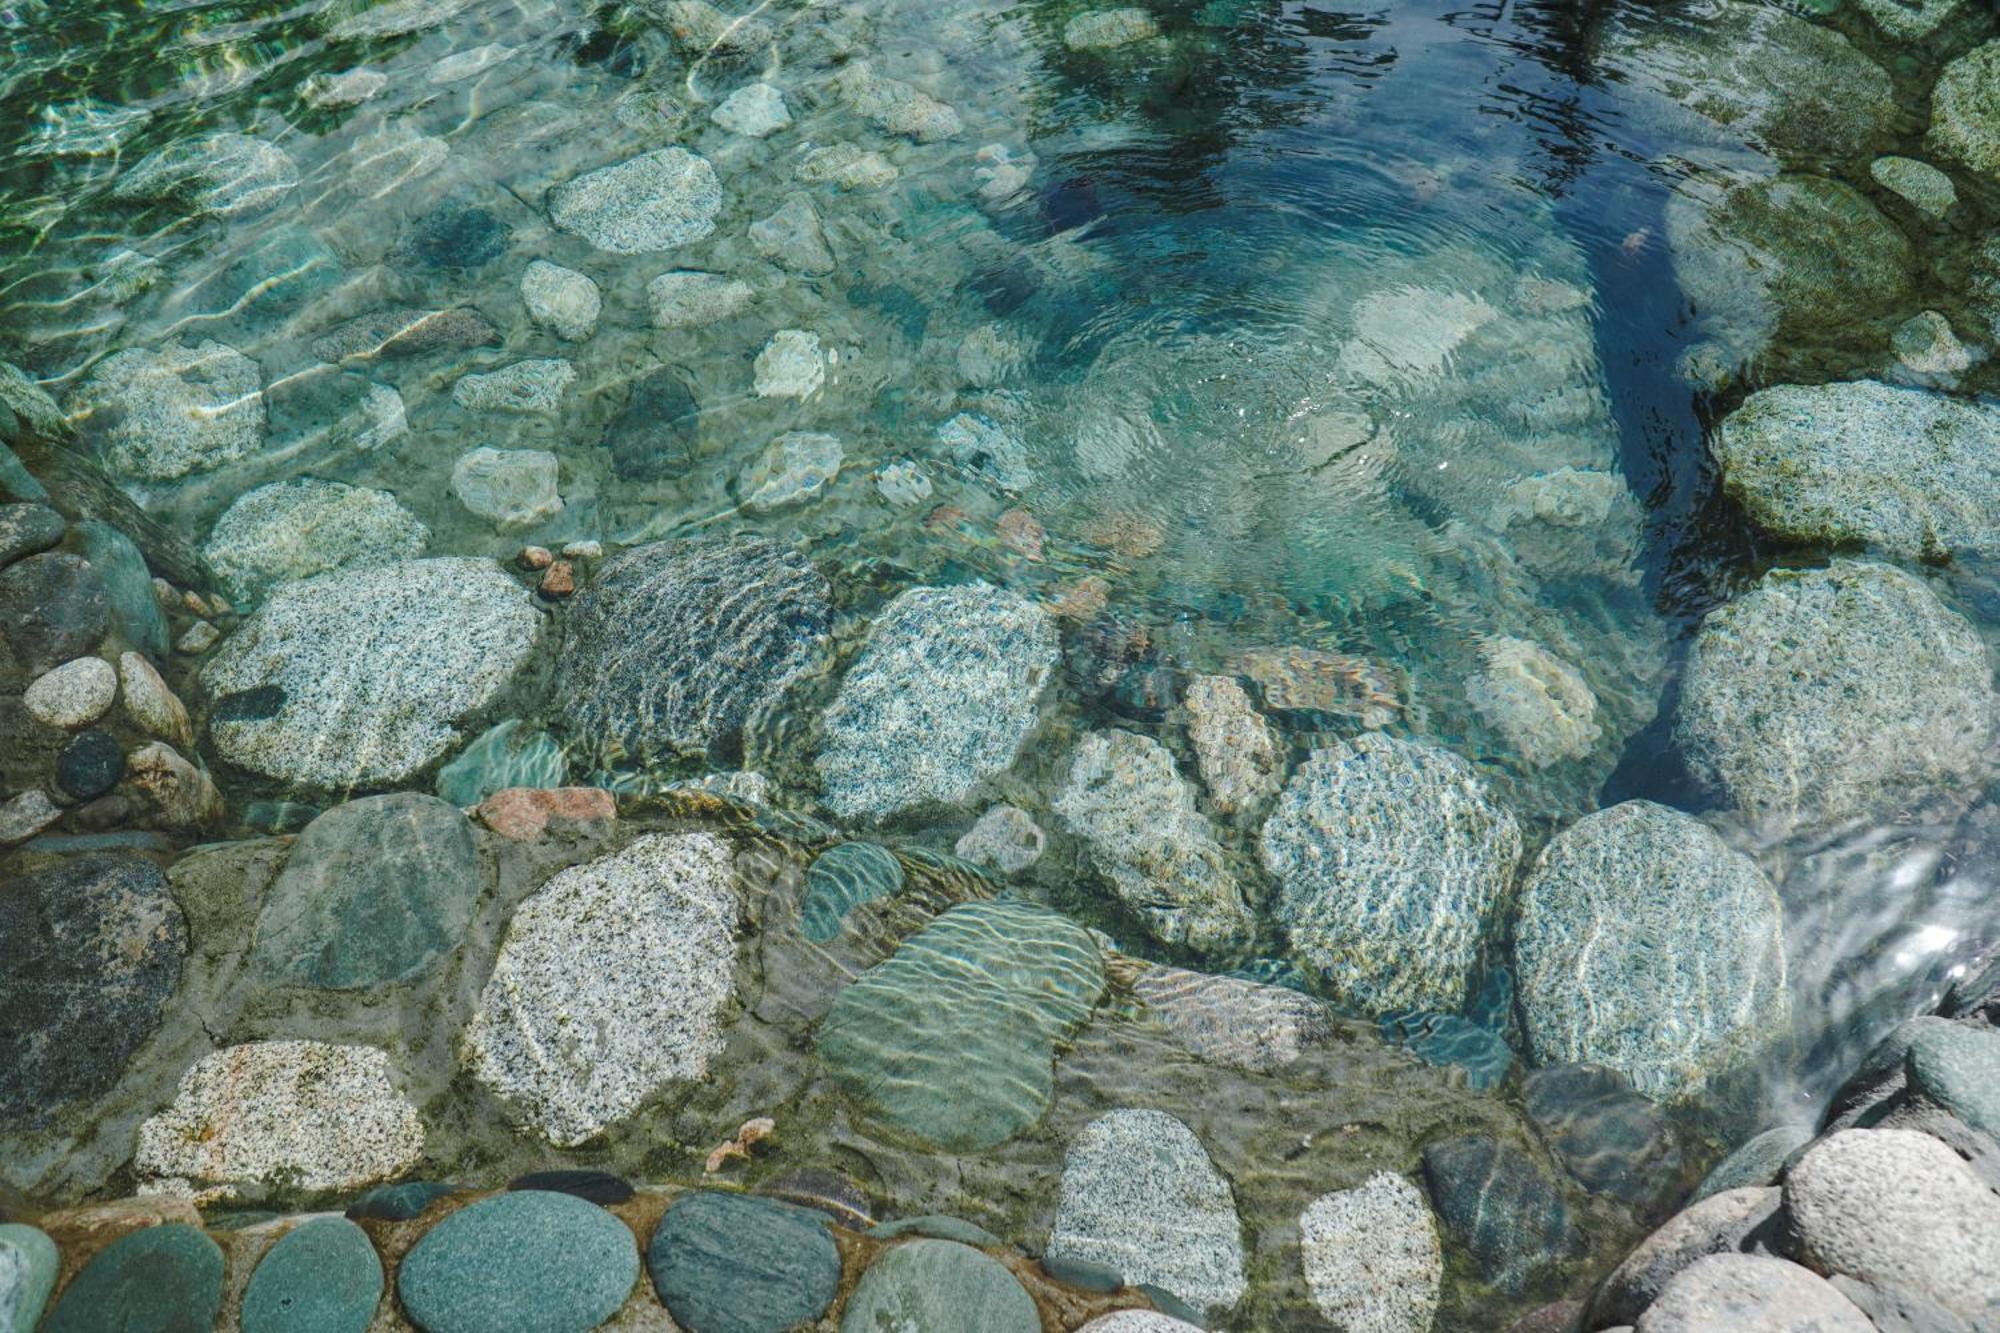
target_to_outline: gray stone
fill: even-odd
[[[1561,1065],[1534,1071],[1523,1080],[1523,1102],[1529,1118],[1570,1175],[1590,1193],[1608,1195],[1641,1210],[1659,1201],[1663,1192],[1674,1187],[1680,1164],[1679,1144],[1665,1116],[1616,1071],[1588,1065]]]
[[[1779,1125],[1759,1133],[1737,1147],[1711,1169],[1693,1195],[1691,1202],[1695,1203],[1725,1191],[1774,1184],[1785,1161],[1814,1137],[1813,1131],[1807,1124]]]
[[[620,852],[562,871],[517,909],[462,1043],[469,1072],[509,1102],[529,1127],[560,1147],[581,1144],[673,1084],[700,1080],[722,1048],[721,1018],[734,993],[736,914],[729,847],[709,833],[643,836]]]
[[[354,14],[335,23],[328,31],[329,39],[336,41],[396,37],[438,26],[446,22],[473,4],[476,0],[389,0],[384,3]]]
[[[37,676],[96,647],[109,628],[108,598],[102,577],[85,559],[65,553],[47,552],[25,558],[0,570],[0,635],[22,669]]]
[[[840,1324],[841,1333],[880,1333],[884,1330],[921,1330],[925,1333],[1037,1333],[1042,1326],[1034,1301],[1005,1267],[977,1250],[948,1240],[920,1239],[903,1242],[882,1253],[864,1273],[847,1302]]]
[[[315,357],[327,362],[344,362],[350,359],[407,359],[439,351],[464,349],[500,343],[499,333],[485,316],[469,306],[429,311],[410,307],[393,307],[343,322],[312,342],[310,350]]]
[[[2000,409],[1926,390],[1859,381],[1811,386],[1779,386],[1754,393],[1715,430],[1710,443],[1727,491],[1761,527],[1789,540],[1818,544],[1869,544],[1905,558],[1939,560],[2000,545]]]
[[[1704,1256],[1741,1252],[1754,1234],[1774,1221],[1782,1205],[1782,1192],[1774,1187],[1752,1187],[1722,1191],[1688,1207],[1642,1241],[1600,1285],[1589,1308],[1592,1327],[1635,1323],[1676,1276]]]
[[[1696,1260],[1674,1278],[1636,1324],[1635,1333],[1875,1333],[1873,1324],[1844,1296],[1810,1271],[1780,1259],[1744,1254],[1714,1254]]]
[[[737,492],[745,509],[753,513],[768,512],[818,498],[839,472],[845,454],[839,439],[831,434],[791,431],[774,438],[738,480]]]
[[[1402,1007],[1459,1009],[1484,936],[1521,854],[1521,835],[1514,816],[1492,799],[1473,767],[1449,751],[1371,733],[1315,751],[1288,783],[1260,836],[1264,865],[1280,884],[1274,910],[1287,929],[1293,955],[1343,1002],[1373,1012]]]
[[[1052,1094],[1055,1048],[1087,1019],[1105,984],[1099,949],[1084,928],[1045,908],[1017,902],[975,902],[953,908],[904,942],[888,960],[870,969],[840,992],[817,1033],[818,1054],[833,1078],[867,1109],[898,1129],[955,1152],[981,1151],[1002,1143],[1040,1119]]]
[[[288,1231],[259,1261],[243,1293],[240,1321],[241,1333],[366,1333],[383,1292],[383,1268],[368,1234],[347,1218],[322,1216],[308,1220]]]
[[[37,788],[20,793],[0,805],[0,847],[13,845],[33,837],[61,817],[62,812],[42,789]]]
[[[468,822],[458,809],[434,797],[407,792],[360,799],[332,808],[309,824],[294,844],[285,868],[268,891],[256,928],[255,955],[268,974],[287,983],[331,989],[362,989],[408,981],[433,969],[464,937],[484,882]]]
[[[1088,859],[1109,879],[1119,900],[1161,942],[1201,952],[1223,952],[1246,943],[1255,930],[1252,915],[1208,820],[1196,810],[1193,787],[1180,777],[1171,754],[1152,738],[1120,730],[1087,733],[1078,743],[1065,785],[1051,805],[1084,843]]]
[[[1086,11],[1070,18],[1063,31],[1063,44],[1072,51],[1101,50],[1119,47],[1158,36],[1158,24],[1149,10],[1137,7]]]
[[[1931,1024],[1918,1031],[1909,1045],[1906,1060],[1908,1083],[1970,1127],[2000,1141],[2000,1033],[1991,1028],[1954,1024],[1945,1025]]]
[[[1589,755],[1603,732],[1597,720],[1598,701],[1576,668],[1532,641],[1506,636],[1492,636],[1479,645],[1485,668],[1466,682],[1466,699],[1524,761],[1538,768]]]
[[[613,470],[621,480],[653,483],[682,475],[696,466],[697,421],[701,410],[684,375],[674,367],[660,367],[636,378],[620,411],[606,427],[602,443],[610,453]]]
[[[202,550],[232,599],[240,603],[254,602],[272,585],[300,580],[341,569],[390,564],[422,555],[430,539],[428,528],[386,491],[303,478],[259,487],[240,496],[217,521]]]
[[[458,741],[460,724],[490,704],[536,647],[541,621],[530,594],[486,560],[452,557],[340,572],[278,588],[260,610],[218,650],[201,674],[213,700],[210,734],[223,759],[267,776],[302,785],[335,789],[403,781],[440,757]]]
[[[1969,52],[1945,67],[1932,88],[1930,123],[1924,146],[1931,155],[1958,165],[1985,178],[1989,183],[2000,182],[2000,41],[1992,41]]]
[[[603,1209],[568,1194],[532,1190],[504,1193],[476,1201],[439,1221],[410,1251],[399,1266],[396,1289],[403,1308],[423,1333],[523,1333],[527,1330],[578,1333],[601,1326],[623,1307],[639,1275],[639,1258],[633,1236],[622,1221]]]
[[[564,506],[558,490],[559,464],[555,454],[541,450],[502,450],[481,446],[460,456],[451,473],[451,490],[468,511],[504,530],[532,527],[558,514]]]
[[[1857,5],[1886,36],[1904,42],[1920,42],[1951,37],[1990,29],[1994,20],[1990,13],[1984,12],[1979,0],[1857,0]]]
[[[184,918],[169,893],[165,876],[150,861],[110,854],[88,854],[17,877],[0,899],[0,955],[9,961],[0,974],[0,1063],[9,1073],[0,1083],[0,1121],[40,1125],[63,1103],[100,1094],[117,1082],[129,1057],[151,1036],[178,984],[188,939]]]
[[[675,146],[644,154],[585,174],[548,192],[551,219],[557,227],[578,235],[600,249],[621,254],[660,252],[709,236],[723,199],[715,173],[707,160]]]
[[[1953,1150],[1926,1134],[1898,1129],[1846,1129],[1823,1138],[1789,1168],[1784,1196],[1798,1241],[1799,1260],[1819,1272],[1845,1274],[1932,1300],[1978,1324],[2000,1316],[2000,1201]]]
[[[800,908],[800,926],[807,939],[821,943],[834,939],[839,933],[850,910],[864,903],[891,897],[903,890],[905,878],[901,865],[887,848],[868,842],[842,842],[815,856],[808,870],[806,892]]]
[[[1696,819],[1650,802],[1632,801],[1587,816],[1559,834],[1542,852],[1522,889],[1514,951],[1529,1042],[1539,1063],[1596,1063],[1620,1071],[1649,1097],[1668,1101],[1693,1093],[1785,1028],[1788,1009],[1782,913],[1776,891],[1757,866]]]
[[[312,1191],[352,1189],[397,1176],[413,1167],[423,1154],[424,1132],[415,1107],[396,1089],[387,1055],[376,1048],[282,1039],[231,1046],[202,1057],[182,1076],[172,1105],[141,1124],[132,1168],[144,1179],[216,1185],[256,1184]]]
[[[799,552],[759,536],[742,536],[717,540],[671,541],[636,547],[605,563],[572,607],[559,666],[558,693],[573,750],[604,767],[622,761],[646,764],[680,755],[716,752],[731,745],[745,725],[778,703],[789,687],[820,665],[830,650],[829,588],[825,580]]]
[[[114,1329],[124,1333],[212,1333],[223,1297],[224,1261],[220,1248],[195,1226],[174,1220],[161,1225],[147,1225],[118,1237],[94,1256],[65,1288],[59,1302],[41,1325],[43,1333],[100,1333]]]
[[[1430,1197],[1443,1227],[1470,1260],[1477,1275],[1503,1292],[1519,1294],[1542,1272],[1569,1255],[1575,1237],[1569,1213],[1553,1180],[1531,1159],[1512,1146],[1484,1136],[1465,1136],[1428,1144],[1423,1151],[1423,1167]]]
[[[1932,220],[1941,219],[1957,204],[1957,192],[1950,177],[1930,164],[1917,159],[1891,155],[1878,158],[1871,164],[1870,174],[1877,183],[1896,194]]]
[[[1435,1221],[1420,1191],[1404,1177],[1381,1171],[1357,1188],[1323,1195],[1310,1204],[1299,1220],[1301,1256],[1309,1290],[1320,1313],[1335,1327],[1355,1333],[1430,1333],[1436,1316],[1443,1277],[1443,1257]]]
[[[1234,976],[1216,976],[1163,965],[1146,966],[1130,984],[1134,998],[1191,1053],[1203,1061],[1253,1072],[1270,1072],[1291,1065],[1310,1050],[1333,1044],[1338,1028],[1324,1003],[1286,987],[1262,984]]]
[[[559,410],[564,393],[578,379],[574,366],[564,358],[544,358],[519,361],[489,373],[464,375],[453,386],[453,401],[469,410],[506,412],[520,414],[551,414]]]
[[[537,789],[560,788],[568,783],[568,766],[564,753],[545,730],[522,730],[521,719],[507,719],[482,733],[439,771],[436,794],[456,807],[475,806],[498,791],[520,787]]]
[[[43,1232],[32,1226],[0,1223],[0,1333],[33,1333],[56,1280],[59,1267],[59,1254],[54,1242]]]
[[[86,656],[73,659],[41,675],[31,682],[22,696],[22,704],[34,718],[48,726],[69,729],[85,727],[99,719],[111,706],[117,694],[117,671],[101,658]]]
[[[825,804],[841,818],[879,820],[926,804],[963,805],[981,782],[1008,769],[1038,717],[1039,702],[1059,658],[1054,624],[1045,610],[1014,593],[974,584],[949,588],[920,587],[904,591],[882,611],[821,721],[822,739],[815,760]]]
[[[176,142],[147,156],[117,178],[112,193],[120,199],[173,201],[196,212],[230,216],[265,209],[279,203],[300,181],[298,169],[287,153],[266,141],[245,135],[225,132],[198,136]]]
[[[738,88],[720,103],[710,115],[714,123],[728,131],[754,138],[762,138],[790,125],[792,119],[783,94],[777,87],[765,82],[754,82]]]
[[[906,135],[922,144],[956,136],[963,127],[956,110],[907,83],[875,73],[865,62],[857,61],[845,66],[839,77],[840,86],[857,114],[885,133]]]
[[[748,233],[752,246],[759,254],[785,268],[811,275],[822,275],[832,272],[837,265],[810,197],[801,191],[788,195],[776,213],[750,224]]]
[[[677,270],[660,275],[648,284],[647,293],[653,324],[661,328],[703,327],[734,316],[742,311],[755,295],[748,283],[719,274],[688,270]]]
[[[309,76],[298,85],[299,96],[307,105],[319,108],[341,108],[365,103],[381,93],[388,85],[388,76],[378,71],[361,67],[357,67],[335,73],[320,73]]]
[[[1045,1250],[1050,1255],[1107,1265],[1124,1275],[1127,1282],[1159,1285],[1196,1308],[1218,1315],[1236,1306],[1246,1287],[1241,1227],[1229,1182],[1218,1172],[1195,1134],[1180,1120],[1157,1110],[1120,1108],[1094,1120],[1072,1140],[1066,1156],[1057,1215]]]
[[[942,423],[937,432],[938,442],[955,464],[1006,492],[1018,493],[1032,486],[1035,475],[1028,461],[1026,446],[1017,435],[987,417],[973,413],[961,413]]]
[[[1977,632],[1912,575],[1878,563],[1841,560],[1822,570],[1773,570],[1751,591],[1708,614],[1688,656],[1674,732],[1691,771],[1723,791],[1740,811],[1771,823],[1819,824],[1894,807],[1964,783],[1981,772],[1994,714],[1991,668]]]
[[[1011,805],[1002,804],[990,807],[954,845],[954,853],[962,859],[990,866],[1006,874],[1013,874],[1025,869],[1039,859],[1046,846],[1046,835],[1027,812]]]
[[[1936,310],[1923,310],[1900,325],[1891,334],[1890,345],[1900,365],[1914,374],[1949,382],[1951,378],[1969,369],[1975,363],[1973,353],[1959,340],[1946,317]]]
[[[164,659],[169,648],[169,628],[160,607],[147,561],[134,541],[117,528],[99,521],[86,520],[74,523],[71,534],[80,540],[81,553],[103,581],[110,626],[128,646]]]
[[[66,525],[61,515],[53,509],[38,503],[0,504],[0,569],[23,557],[48,550],[62,540]]]
[[[715,1191],[694,1191],[678,1197],[666,1211],[647,1246],[646,1264],[661,1301],[682,1327],[707,1333],[778,1333],[816,1320],[831,1304],[842,1278],[842,1262],[823,1214],[777,1201]]]
[[[1224,816],[1244,815],[1260,807],[1277,793],[1283,779],[1283,760],[1274,732],[1252,706],[1247,694],[1235,680],[1222,676],[1199,676],[1190,681],[1182,701],[1188,713],[1187,734],[1197,758],[1200,775],[1215,809]]]
[[[172,481],[240,460],[262,449],[267,418],[258,365],[233,348],[209,339],[196,343],[176,339],[158,348],[127,348],[98,363],[67,404],[78,421],[78,433],[113,473],[141,483]]]
[[[845,190],[873,191],[885,188],[899,178],[901,171],[880,152],[866,151],[851,143],[836,143],[812,149],[801,157],[796,172],[797,178],[808,183],[829,183]]]
[[[539,259],[530,262],[522,276],[520,290],[531,320],[567,342],[588,339],[595,330],[601,312],[602,298],[597,284],[585,274]]]
[[[186,832],[213,825],[223,812],[223,800],[209,775],[162,742],[154,742],[135,749],[129,757],[127,788],[137,804],[142,819],[156,826]]]
[[[1970,1323],[1931,1300],[1900,1290],[1872,1285],[1841,1273],[1827,1278],[1828,1283],[1866,1315],[1878,1333],[1983,1333]]]
[[[910,507],[927,501],[933,493],[933,484],[924,469],[912,460],[903,459],[890,462],[877,469],[874,481],[879,494],[892,505],[899,507]]]

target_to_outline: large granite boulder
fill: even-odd
[[[1773,570],[1752,590],[1708,614],[1686,660],[1674,733],[1690,769],[1752,818],[1778,824],[1821,824],[1893,808],[1978,778],[1993,725],[1992,670],[1981,638],[1966,620],[1945,606],[1918,577],[1879,563],[1841,560],[1822,570]]]
[[[1057,635],[1049,613],[1018,595],[982,584],[948,588],[920,587],[903,592],[883,610],[822,720],[822,739],[815,759],[825,803],[839,818],[877,820],[925,805],[966,803],[980,782],[1007,770],[1037,719],[1039,702],[1058,662]]]
[[[141,484],[170,482],[241,459],[262,448],[266,423],[262,376],[257,364],[232,347],[212,340],[170,342],[157,349],[127,348],[98,363],[67,405],[78,421],[79,434],[113,474]]]
[[[429,540],[429,529],[386,491],[304,478],[259,487],[240,496],[218,519],[202,551],[231,597],[241,604],[255,601],[268,587],[346,568],[390,564],[421,556]]]
[[[444,755],[460,738],[460,726],[494,701],[533,651],[543,621],[529,593],[488,560],[448,557],[337,572],[277,589],[248,623],[217,648],[201,678],[214,700],[209,729],[223,759],[269,777],[306,787],[333,789],[402,782]]]
[[[798,551],[761,537],[743,536],[717,541],[667,541],[634,548],[608,561],[571,607],[559,671],[560,714],[574,753],[606,767],[621,761],[645,762],[726,749],[752,719],[825,659],[830,649],[829,584]]]
[[[1694,1093],[1768,1039],[1785,1031],[1788,1009],[1782,911],[1775,889],[1750,859],[1730,849],[1709,827],[1688,815],[1649,802],[1631,801],[1587,816],[1560,833],[1540,854],[1522,889],[1514,942],[1520,997],[1533,1056],[1543,1064],[1593,1063],[1623,1072],[1646,1095],[1665,1101]]]
[[[1279,883],[1275,912],[1286,927],[1294,957],[1341,1001],[1369,1012],[1408,1007],[1454,1011],[1463,1003],[1471,969],[1522,851],[1521,833],[1512,814],[1494,800],[1472,766],[1450,751],[1371,733],[1313,752],[1283,791],[1260,837],[1264,864]]]

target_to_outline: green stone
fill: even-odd
[[[904,874],[894,855],[880,845],[864,842],[844,842],[826,850],[814,860],[808,872],[806,893],[801,909],[801,927],[807,939],[823,943],[836,937],[848,912],[863,903],[892,896],[903,888]]]
[[[1906,1058],[1911,1083],[1971,1128],[2000,1139],[2000,1034],[1957,1024],[1926,1025],[1911,1043]]]
[[[914,1329],[929,1333],[1037,1333],[1042,1324],[1034,1302],[1007,1269],[981,1252],[948,1240],[920,1239],[900,1244],[884,1252],[863,1275],[849,1300],[840,1325],[841,1333],[878,1333],[882,1330]]]
[[[275,1244],[254,1270],[242,1300],[241,1333],[366,1333],[383,1289],[383,1267],[366,1233],[354,1223],[339,1217],[317,1217],[293,1229]]]
[[[117,1240],[89,1262],[65,1291],[59,1304],[41,1328],[43,1333],[211,1333],[221,1304],[224,1266],[221,1249],[200,1230],[184,1223],[171,1223],[136,1231]]]
[[[56,1281],[59,1267],[59,1253],[53,1241],[39,1229],[22,1224],[0,1224],[0,1333],[32,1333]]]
[[[874,1228],[870,1234],[879,1241],[905,1235],[913,1235],[954,1241],[977,1247],[998,1247],[1006,1244],[1000,1237],[973,1223],[955,1217],[939,1215],[922,1215],[884,1223]]]
[[[496,792],[515,787],[550,788],[563,786],[568,781],[567,764],[562,750],[544,730],[522,731],[520,719],[507,719],[484,732],[438,773],[437,795],[455,806],[474,806]]]
[[[117,529],[101,522],[86,521],[75,524],[74,531],[80,537],[83,555],[102,578],[108,598],[112,623],[129,645],[158,661],[166,661],[170,643],[167,623],[160,608],[145,558],[132,540]]]
[[[583,1333],[606,1320],[623,1305],[639,1273],[638,1249],[629,1230],[613,1214],[571,1195],[541,1190],[497,1194],[469,1205],[440,1221],[406,1256],[398,1273],[397,1290],[406,1314],[425,1333]]]
[[[906,941],[892,957],[863,974],[837,996],[819,1033],[819,1053],[838,1082],[881,1119],[932,1144],[955,1151],[980,1151],[1003,1142],[1039,1119],[1049,1102],[1056,1047],[1088,1018],[1104,986],[1103,964],[1089,932],[1060,914],[1034,904],[994,901],[964,904],[944,914]]]
[[[665,1213],[648,1246],[646,1263],[662,1302],[687,1333],[775,1333],[815,1319],[831,1304],[842,1274],[841,1260],[823,1214],[758,1197],[699,1191],[681,1197]]]

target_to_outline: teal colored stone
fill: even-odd
[[[966,903],[945,913],[903,943],[889,959],[865,972],[837,996],[819,1032],[818,1052],[839,1085],[881,1119],[936,1146],[962,1152],[989,1149],[1030,1126],[1045,1112],[1052,1090],[1052,1065],[1057,1046],[1088,1018],[1105,984],[1101,955],[1088,932],[1062,915],[1037,905],[1008,901]]]
[[[817,1318],[831,1303],[841,1279],[842,1263],[823,1214],[759,1197],[701,1191],[679,1197],[665,1213],[647,1249],[647,1266],[663,1305],[687,1333],[777,1333]]]
[[[301,1224],[282,1237],[256,1266],[244,1293],[241,1317],[241,1333],[366,1333],[382,1293],[383,1267],[368,1236],[354,1223],[341,1217],[319,1217]]]
[[[892,896],[903,888],[904,874],[893,853],[876,844],[864,842],[843,842],[818,855],[808,870],[806,893],[801,909],[801,928],[807,938],[815,942],[827,942],[837,935],[848,912],[860,904]]]
[[[84,556],[103,580],[108,599],[111,621],[129,645],[157,661],[166,661],[169,649],[168,625],[160,608],[145,559],[136,544],[121,531],[102,522],[86,521],[75,524],[72,531],[80,537]]]
[[[573,1196],[541,1190],[500,1194],[477,1201],[443,1219],[407,1254],[398,1273],[397,1290],[406,1314],[425,1333],[583,1333],[606,1320],[623,1305],[638,1275],[639,1257],[631,1232],[613,1214]]]
[[[869,1233],[876,1239],[885,1240],[904,1235],[914,1235],[954,1241],[977,1247],[997,1247],[1006,1244],[1002,1239],[976,1224],[955,1217],[940,1215],[922,1215],[883,1223]]]
[[[1431,1011],[1394,1010],[1378,1020],[1385,1040],[1401,1045],[1426,1064],[1436,1067],[1452,1066],[1465,1070],[1468,1086],[1476,1091],[1489,1091],[1503,1083],[1513,1064],[1514,1052],[1499,1035],[1485,1027],[1459,1016]]]
[[[549,788],[564,786],[568,780],[568,768],[563,751],[546,732],[538,730],[523,731],[520,719],[507,719],[484,732],[438,773],[437,795],[456,806],[473,806],[498,791],[516,787]]]
[[[31,1333],[40,1317],[56,1279],[59,1267],[59,1253],[53,1241],[39,1229],[21,1224],[0,1224],[0,1333]]]
[[[2000,1034],[1959,1024],[1926,1025],[1910,1044],[1906,1060],[1911,1083],[1969,1127],[2000,1139]]]
[[[200,1230],[184,1223],[171,1223],[136,1231],[117,1240],[91,1260],[71,1283],[41,1330],[45,1333],[211,1333],[221,1304],[224,1268],[222,1250]]]
[[[358,1198],[346,1209],[346,1216],[354,1220],[371,1219],[406,1221],[418,1217],[438,1199],[460,1191],[456,1186],[432,1181],[407,1181],[374,1187]]]
[[[922,1239],[902,1243],[884,1252],[862,1276],[847,1304],[840,1326],[841,1333],[881,1333],[885,1330],[913,1329],[929,1333],[1039,1333],[1041,1322],[1033,1300],[1004,1266],[977,1250],[946,1240]]]

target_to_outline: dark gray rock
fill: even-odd
[[[35,503],[0,504],[0,567],[4,567],[25,556],[48,550],[61,540],[66,526],[61,515],[47,506]]]
[[[468,270],[482,267],[506,253],[513,229],[487,208],[460,203],[447,203],[415,220],[397,244],[395,255],[400,262],[428,269],[445,270]]]
[[[0,897],[0,991],[0,1066],[9,1072],[0,1082],[0,1120],[40,1125],[59,1104],[103,1092],[117,1080],[128,1058],[151,1034],[178,983],[187,945],[186,926],[161,871],[147,860],[110,854],[91,854],[18,878]]]
[[[631,1184],[621,1177],[608,1172],[585,1169],[553,1169],[525,1174],[509,1181],[508,1190],[542,1190],[568,1194],[602,1206],[618,1204],[630,1200],[635,1192]]]
[[[116,739],[104,731],[93,730],[80,733],[66,743],[57,758],[56,783],[67,795],[81,801],[90,800],[109,792],[124,775],[126,765],[124,753]]]
[[[1898,1104],[1908,1084],[1907,1053],[1920,1034],[1932,1028],[1952,1025],[1950,1020],[1926,1014],[1903,1021],[1882,1038],[1831,1097],[1822,1129],[1827,1132],[1856,1126],[1867,1127],[1877,1123]]]
[[[1827,1279],[1828,1283],[1854,1304],[1866,1316],[1878,1333],[1984,1333],[1971,1323],[1934,1302],[1900,1289],[1870,1284],[1843,1274],[1835,1274]]]
[[[730,539],[662,542],[635,548],[607,562],[573,604],[558,672],[563,719],[574,752],[606,767],[622,762],[647,763],[689,753],[716,753],[732,743],[747,722],[822,661],[829,649],[828,583],[801,554],[766,538],[743,536]]]
[[[34,677],[94,648],[109,628],[109,607],[103,580],[87,561],[75,555],[51,552],[26,557],[0,571],[0,634],[25,672]]]
[[[892,896],[902,889],[905,875],[891,851],[875,843],[846,842],[834,846],[819,854],[808,869],[806,894],[800,910],[800,926],[807,939],[824,944],[836,937],[848,912],[863,903]]]
[[[353,1220],[407,1221],[422,1215],[436,1200],[460,1192],[459,1187],[443,1183],[417,1180],[378,1186],[366,1192],[345,1209],[345,1216]]]
[[[1910,1086],[1919,1091],[1973,1129],[2000,1140],[2000,1032],[1963,1024],[1927,1025],[1917,1033],[1907,1049],[1906,1068]]]
[[[1815,1136],[1810,1126],[1795,1124],[1774,1127],[1758,1134],[1741,1144],[1711,1170],[1694,1193],[1692,1203],[1724,1191],[1773,1184],[1787,1159]]]
[[[110,624],[130,646],[162,662],[168,657],[169,632],[145,557],[136,544],[124,533],[106,523],[86,519],[74,528],[81,541],[83,554],[104,583]]]
[[[1531,1159],[1514,1147],[1485,1136],[1464,1136],[1427,1144],[1422,1155],[1425,1180],[1433,1206],[1447,1233],[1469,1257],[1480,1279],[1513,1294],[1525,1290],[1541,1271],[1567,1257],[1573,1243],[1569,1212],[1554,1181]]]
[[[1744,1251],[1753,1236],[1772,1225],[1782,1204],[1782,1192],[1774,1186],[1726,1190],[1693,1205],[1667,1222],[1639,1244],[1600,1286],[1590,1306],[1591,1328],[1635,1322],[1675,1276],[1698,1259],[1712,1254]]]
[[[839,1285],[843,1266],[824,1216],[803,1208],[753,1196],[701,1191],[680,1196],[665,1212],[647,1248],[646,1263],[660,1299],[678,1323],[693,1333],[775,1333],[814,1321],[829,1307]]]
[[[1672,1129],[1664,1115],[1619,1072],[1586,1064],[1537,1069],[1524,1079],[1523,1092],[1527,1113],[1565,1168],[1590,1193],[1607,1195],[1643,1209],[1676,1184],[1682,1155]]]
[[[697,421],[701,410],[683,374],[672,368],[661,368],[635,380],[625,405],[606,427],[602,445],[610,451],[613,469],[623,480],[639,482],[659,481],[687,474],[693,466]]]
[[[254,957],[269,976],[286,983],[332,989],[358,989],[404,982],[430,971],[463,939],[484,882],[469,823],[457,808],[427,794],[399,793],[347,802],[320,815],[300,834],[283,872],[271,887],[257,925]]]

